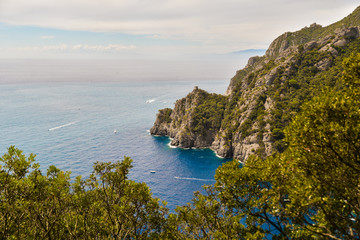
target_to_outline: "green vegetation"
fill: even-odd
[[[344,87],[340,77],[343,70],[342,61],[353,53],[359,52],[360,46],[360,38],[358,38],[358,29],[360,20],[360,6],[352,14],[340,21],[326,27],[315,24],[293,33],[289,32],[282,35],[273,41],[265,56],[251,58],[245,68],[238,71],[232,79],[226,96],[211,94],[197,88],[185,98],[177,101],[173,114],[169,108],[159,117],[160,121],[167,124],[161,126],[169,131],[160,132],[174,136],[179,146],[193,147],[194,145],[204,147],[212,147],[225,157],[241,157],[244,162],[251,151],[258,156],[264,158],[269,155],[284,152],[288,146],[285,140],[284,130],[301,109],[303,103],[309,101],[320,94],[325,88],[340,92]]]
[[[358,25],[360,21],[360,7],[357,7],[353,12],[353,13],[341,20],[335,23],[330,25],[323,30],[322,32],[322,36],[324,36],[328,35],[333,32],[337,29],[343,27],[347,27],[358,26]]]
[[[52,165],[44,176],[39,170],[39,165],[34,163],[35,155],[30,155],[27,159],[16,147],[10,147],[7,152],[0,160],[2,164],[0,171],[0,235],[6,239],[271,239],[359,239],[360,234],[360,63],[360,54],[352,55],[343,61],[343,76],[338,80],[342,82],[343,89],[326,89],[301,107],[301,111],[283,131],[277,127],[272,130],[274,139],[284,139],[289,146],[283,153],[263,159],[251,156],[243,167],[235,160],[225,164],[216,171],[216,184],[205,187],[206,194],[196,193],[192,203],[177,208],[176,213],[168,214],[168,210],[159,204],[158,199],[153,199],[147,185],[126,179],[131,166],[131,160],[126,156],[122,162],[112,163],[95,163],[93,172],[89,178],[85,180],[78,176],[72,184],[69,172],[63,172]]]
[[[343,70],[342,61],[346,58],[350,56],[352,52],[359,52],[360,46],[360,38],[349,43],[347,47],[339,50],[339,56],[335,58],[328,52],[319,52],[317,48],[306,52],[300,52],[294,56],[296,61],[288,68],[292,70],[285,73],[280,67],[277,71],[277,76],[272,85],[268,89],[266,93],[268,97],[274,100],[274,108],[270,114],[273,118],[269,121],[273,135],[275,129],[283,131],[285,127],[289,124],[295,115],[300,111],[302,103],[311,100],[314,96],[318,96],[325,89],[330,88],[335,91],[339,91],[345,86],[341,80],[341,74]],[[278,136],[272,135],[273,145],[278,152],[283,152],[286,148],[284,140]],[[319,72],[316,64],[322,60],[331,61],[332,65],[328,70]]]
[[[45,176],[40,172],[38,164],[34,163],[35,155],[30,155],[27,159],[21,151],[12,146],[0,160],[2,164],[0,174],[0,234],[2,239],[131,239],[158,238],[164,230],[166,209],[158,204],[158,200],[151,197],[149,188],[143,183],[137,183],[126,178],[131,166],[131,159],[126,157],[122,162],[110,163],[102,163],[98,162],[94,164],[94,171],[88,179],[76,178],[75,182],[71,183],[70,178],[70,173],[61,171],[54,166],[50,166]]]
[[[335,30],[340,29],[346,27],[346,28],[359,26],[360,18],[360,7],[356,8],[352,14],[337,22],[328,26],[324,27],[315,24],[309,27],[306,27],[298,31],[294,32],[288,32],[284,34],[277,38],[274,42],[275,44],[274,49],[274,53],[272,57],[274,59],[279,55],[281,47],[288,46],[295,46],[305,44],[318,39],[334,34]]]
[[[227,98],[225,96],[217,94],[210,94],[203,90],[199,89],[197,95],[197,101],[200,103],[196,106],[195,106],[192,112],[192,121],[190,127],[190,131],[204,135],[209,131],[213,132],[214,131],[218,131],[220,128],[224,113],[225,107],[227,102]]]
[[[279,64],[272,60],[269,61],[257,70],[249,73],[249,69],[240,71],[233,79],[234,85],[231,95],[225,107],[224,116],[220,127],[225,131],[224,137],[231,145],[235,134],[239,132],[240,141],[251,135],[256,134],[258,143],[260,147],[256,152],[258,156],[265,157],[263,138],[267,122],[270,127],[272,145],[275,152],[283,152],[287,147],[283,132],[286,127],[300,110],[303,103],[322,93],[323,89],[330,88],[336,91],[340,91],[344,86],[341,80],[341,74],[343,70],[342,61],[354,52],[359,52],[360,46],[360,39],[352,39],[345,47],[337,48],[338,56],[333,56],[329,51],[319,51],[320,46],[313,49],[305,51],[303,44],[298,47],[299,52],[294,53],[290,56],[293,60],[286,64]],[[253,99],[255,103],[246,119],[240,125],[239,121],[249,106],[244,105],[243,93],[255,88],[256,81],[270,72],[273,71],[273,81],[262,89],[252,91],[261,93],[259,97]],[[266,112],[264,105],[267,98],[271,100],[273,104],[272,109],[269,113]],[[320,70],[321,63],[329,67]],[[319,28],[323,29],[318,26],[312,30]]]
[[[160,122],[171,123],[172,120],[170,116],[171,116],[172,110],[171,108],[167,108],[159,110],[159,115],[158,115],[160,120],[162,121]]]
[[[269,157],[264,160],[253,156],[249,158],[243,167],[235,160],[225,164],[216,171],[216,184],[206,188],[207,194],[203,195],[198,193],[191,204],[177,209],[179,225],[184,238],[209,239],[261,239],[265,238],[280,239],[358,239],[360,235],[360,157],[360,54],[352,56],[344,61],[344,75],[341,79],[347,87],[341,91],[326,90],[322,94],[303,106],[301,113],[297,115],[292,123],[286,128],[285,133],[289,147],[284,153]],[[281,135],[281,131],[275,131],[277,136]]]

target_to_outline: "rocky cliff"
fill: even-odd
[[[211,146],[211,145],[215,138],[216,134],[220,129],[221,123],[223,118],[223,114],[227,100],[227,97],[216,94],[210,94],[205,91],[195,87],[193,91],[184,98],[176,101],[174,109],[165,109],[159,110],[154,126],[150,129],[150,133],[154,135],[165,135],[170,137],[173,139],[171,143],[172,145],[186,148],[203,148]]]
[[[216,151],[218,155],[228,158],[236,158],[244,162],[250,154],[256,154],[263,157],[285,150],[286,146],[284,140],[283,129],[300,109],[303,102],[309,100],[323,89],[328,87],[340,89],[344,87],[339,82],[342,70],[341,60],[354,52],[360,52],[360,6],[352,14],[342,20],[327,27],[323,27],[317,24],[313,24],[298,31],[285,33],[273,41],[264,55],[250,58],[245,68],[236,72],[230,83],[225,95],[211,94],[195,87],[193,91],[184,98],[177,101],[174,108],[160,110],[154,125],[149,132],[154,135],[165,135],[172,138],[171,144],[177,146],[185,148],[197,148],[208,147]]]

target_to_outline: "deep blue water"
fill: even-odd
[[[134,81],[130,82],[106,83],[59,83],[5,84],[0,85],[1,92],[0,111],[0,154],[2,155],[11,144],[23,150],[26,154],[35,153],[44,173],[49,165],[54,165],[63,170],[72,172],[72,177],[80,175],[86,177],[92,172],[92,166],[95,161],[112,161],[121,160],[125,155],[132,158],[134,167],[131,171],[129,178],[139,182],[146,182],[152,190],[154,196],[168,202],[168,208],[173,209],[178,205],[182,205],[191,200],[194,192],[202,189],[202,185],[214,183],[214,175],[216,168],[226,160],[218,158],[211,150],[186,150],[168,147],[169,139],[165,137],[158,137],[150,136],[148,132],[154,122],[157,110],[166,107],[173,107],[176,100],[187,95],[196,85],[210,92],[224,93],[229,82],[196,82]]]

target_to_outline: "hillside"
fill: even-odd
[[[165,135],[172,138],[171,144],[177,146],[185,148],[201,148],[208,147],[216,151],[218,155],[228,158],[236,158],[244,162],[250,155],[255,154],[263,158],[277,152],[283,152],[286,147],[283,130],[300,110],[303,103],[322,92],[326,88],[330,88],[340,90],[344,87],[339,80],[343,69],[341,64],[344,58],[355,52],[360,52],[360,6],[354,12],[340,21],[326,27],[317,24],[313,24],[298,31],[285,33],[273,41],[264,56],[258,56],[250,58],[245,68],[238,71],[231,80],[225,95],[211,94],[195,87],[193,91],[184,98],[177,101],[173,109],[164,109],[159,111],[156,121],[150,131],[154,135]]]

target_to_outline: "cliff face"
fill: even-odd
[[[154,126],[150,129],[150,133],[154,135],[165,135],[172,138],[171,145],[178,146],[184,148],[203,148],[211,146],[216,134],[220,128],[227,97],[216,94],[209,94],[203,90],[196,88],[184,98],[176,101],[174,109],[163,109],[159,111]]]
[[[174,138],[170,144],[185,148],[192,148],[209,147],[223,157],[236,158],[244,162],[250,154],[256,154],[263,157],[285,150],[286,146],[283,140],[283,129],[300,109],[302,103],[318,93],[325,87],[342,88],[338,80],[341,75],[341,60],[353,52],[360,52],[360,8],[357,8],[353,13],[341,21],[324,28],[319,25],[315,24],[293,33],[288,32],[275,39],[271,44],[265,55],[250,58],[246,67],[238,72],[231,80],[225,95],[211,94],[196,88],[184,98],[177,101],[173,110],[169,109],[160,110],[154,125],[149,132],[154,135],[164,135]]]

